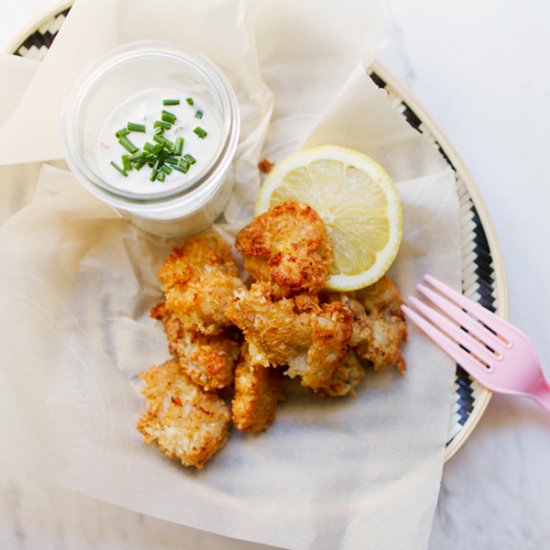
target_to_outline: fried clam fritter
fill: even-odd
[[[208,231],[189,238],[180,246],[175,248],[157,273],[166,296],[165,305],[166,309],[177,316],[182,325],[183,330],[199,332],[206,334],[218,334],[231,325],[223,311],[236,291],[244,288],[238,269],[231,255],[230,247],[219,235],[212,231]]]
[[[232,403],[232,420],[237,429],[248,432],[258,432],[266,430],[273,422],[278,401],[283,400],[284,396],[282,384],[282,375],[280,371],[275,369],[266,367],[254,361],[248,351],[248,347],[245,343],[241,352],[241,358],[235,370],[235,393]]]
[[[369,287],[351,293],[341,294],[332,294],[327,296],[328,301],[343,300],[350,308],[354,314],[353,333],[350,344],[359,358],[369,363],[377,370],[385,366],[395,365],[403,375],[407,366],[402,355],[402,344],[407,340],[407,329],[405,320],[400,308],[402,300],[397,288],[389,277],[385,276]]]
[[[285,375],[292,377],[300,376],[302,385],[315,389],[326,385],[330,380],[335,370],[344,360],[352,334],[353,316],[348,307],[341,302],[317,305],[308,300],[308,306],[303,312],[297,307],[295,299],[285,298],[274,301],[269,287],[260,283],[254,283],[250,290],[240,292],[226,311],[226,315],[243,331],[253,362],[266,366],[288,365]]]
[[[244,255],[244,268],[257,280],[271,285],[272,294],[276,297],[286,297],[305,291],[313,293],[320,291],[327,280],[332,263],[332,251],[324,223],[314,209],[305,204],[293,201],[287,201],[273,207],[257,217],[238,234],[235,247]]]
[[[222,399],[213,393],[206,392],[192,382],[190,378],[182,371],[178,362],[174,360],[170,360],[162,365],[153,367],[139,375],[145,386],[142,392],[146,399],[146,410],[142,415],[137,425],[138,430],[144,435],[145,443],[155,442],[168,457],[178,459],[186,466],[194,466],[201,469],[206,461],[222,448],[228,438],[231,414],[228,406]]]
[[[163,302],[151,309],[151,315],[163,322],[167,338],[170,353],[176,356],[183,371],[190,377],[193,382],[208,391],[220,390],[232,384],[234,367],[239,355],[240,347],[236,333],[227,331],[218,335],[210,336],[195,332],[184,330],[181,322],[178,317],[167,310]]]
[[[315,394],[324,397],[343,397],[349,395],[355,395],[354,389],[362,381],[366,374],[362,365],[354,351],[349,350],[346,355],[342,363],[337,367],[332,376],[325,386],[313,390]]]

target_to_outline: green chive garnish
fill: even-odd
[[[190,165],[182,160],[180,160],[180,161],[178,164],[179,167],[181,167],[183,173],[187,173],[190,167]]]
[[[127,127],[128,131],[145,133],[146,131],[146,126],[143,124],[136,123],[132,122],[127,122]]]
[[[177,116],[172,113],[168,111],[164,110],[162,110],[161,117],[162,121],[167,122],[173,124],[176,122]]]
[[[180,104],[180,100],[178,99],[164,99],[163,101],[163,105],[167,106],[172,105],[178,105]]]
[[[122,136],[124,137],[119,138],[119,143],[127,150],[131,153],[135,153],[140,149],[134,145],[126,136]]]
[[[201,110],[197,110],[194,116],[198,119],[202,119],[203,115],[203,111]]]
[[[187,163],[191,165],[196,163],[196,159],[191,155],[189,154],[187,154],[183,156],[183,160],[187,162]]]
[[[169,129],[173,126],[172,125],[171,123],[160,120],[156,120],[154,123],[154,128],[158,128]]]
[[[153,169],[151,173],[150,180],[150,181],[154,182],[157,178],[158,172],[156,169]]]
[[[174,144],[174,151],[173,151],[175,156],[181,156],[183,149],[184,143],[184,139],[181,137],[177,137]]]
[[[134,168],[139,171],[146,163],[147,165],[147,159],[143,158],[139,160],[134,164]]]
[[[129,176],[128,175],[126,171],[116,163],[113,161],[112,160],[110,164],[120,173],[125,177]]]
[[[171,162],[171,165],[173,169],[183,173],[186,173],[186,170],[185,170],[180,166],[177,164],[172,164]]]
[[[193,98],[189,97],[187,99],[186,97],[186,101],[190,106],[194,105],[194,101]]]
[[[129,134],[129,133],[128,129],[124,128],[123,128],[119,130],[115,133],[115,135],[118,139],[119,138],[123,137]]]
[[[164,182],[166,175],[164,172],[160,171],[157,175],[157,180],[161,182]]]
[[[169,175],[173,170],[168,164],[164,164],[160,169],[161,171],[167,175]]]
[[[122,155],[121,160],[122,158],[122,165],[125,172],[129,171],[133,168],[132,167],[129,155]]]
[[[203,129],[200,127],[196,127],[193,131],[200,139],[204,139],[207,136],[207,132]]]

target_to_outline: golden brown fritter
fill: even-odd
[[[250,291],[241,292],[226,311],[226,315],[243,331],[253,362],[266,366],[288,365],[287,375],[291,377],[300,376],[304,386],[315,388],[326,385],[337,367],[344,360],[352,333],[353,317],[349,308],[340,302],[322,305],[312,311],[299,312],[294,299],[284,298],[273,302],[269,287],[260,283],[252,284]]]
[[[161,267],[158,274],[164,292],[168,292],[172,288],[184,285],[190,281],[199,281],[200,276],[213,270],[219,271],[239,278],[239,272],[231,255],[231,249],[228,243],[214,231],[206,231],[188,238],[181,245],[174,248]]]
[[[233,381],[233,374],[235,363],[239,356],[239,346],[237,334],[232,332],[223,333],[219,335],[209,336],[195,332],[185,331],[179,318],[166,309],[163,301],[152,308],[151,316],[163,322],[168,342],[169,352],[177,357],[184,372],[190,377],[193,382],[208,391],[218,390],[229,386]]]
[[[178,317],[183,331],[196,331],[206,334],[218,334],[232,324],[223,313],[235,291],[244,288],[237,266],[231,256],[230,246],[215,232],[209,231],[186,239],[182,245],[174,249],[161,268],[158,273],[165,295],[165,308]]]
[[[224,401],[215,394],[206,392],[192,382],[182,371],[177,361],[171,359],[162,365],[153,367],[139,375],[145,386],[142,391],[146,399],[146,408],[137,425],[138,430],[144,435],[145,443],[155,442],[168,457],[178,459],[186,466],[194,466],[201,469],[206,461],[222,448],[226,442],[229,432],[231,414],[229,408]]]
[[[273,207],[257,217],[238,234],[235,247],[244,255],[244,267],[256,280],[270,284],[274,297],[287,297],[297,293],[307,291],[313,293],[320,291],[327,280],[332,263],[332,252],[325,226],[318,214],[308,205],[294,201],[287,201]]]
[[[248,432],[259,432],[265,430],[274,422],[277,403],[284,398],[281,373],[275,369],[265,367],[253,361],[247,349],[247,345],[245,343],[241,352],[241,358],[235,370],[235,394],[232,404],[232,420],[237,429]]]
[[[365,371],[359,360],[354,352],[351,349],[346,355],[343,363],[338,366],[327,385],[323,387],[314,390],[315,394],[324,397],[342,397],[350,394],[355,395],[354,388],[362,381],[365,376]]]
[[[224,335],[206,336],[199,333],[185,332],[178,341],[176,347],[176,353],[183,371],[190,377],[192,381],[208,391],[218,390],[228,386],[233,382],[233,373],[236,361],[239,357],[240,344]]]
[[[400,308],[402,300],[397,288],[389,277],[385,276],[370,286],[352,293],[328,295],[329,300],[344,300],[354,313],[353,334],[350,344],[360,359],[367,361],[377,370],[385,366],[395,365],[403,375],[406,369],[406,364],[402,354],[402,344],[407,340],[407,329],[405,320]]]
[[[210,335],[218,334],[229,327],[231,323],[224,312],[230,302],[237,292],[245,288],[241,278],[217,271],[211,271],[200,276],[199,280],[190,282],[185,285],[171,288],[166,294],[166,308],[177,316],[185,331],[196,331]]]

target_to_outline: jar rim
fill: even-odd
[[[174,201],[185,203],[188,196],[193,195],[193,204],[204,203],[215,190],[217,175],[226,172],[232,160],[238,143],[240,120],[237,100],[231,84],[220,68],[205,55],[188,47],[164,41],[146,40],[127,43],[109,51],[86,67],[69,92],[63,106],[61,117],[62,140],[68,165],[85,187],[99,198],[118,208],[135,210],[162,209],[162,204],[169,203],[172,209]],[[220,145],[210,163],[201,171],[178,186],[165,191],[145,195],[120,189],[113,186],[87,164],[78,145],[78,115],[81,104],[93,87],[103,76],[130,61],[146,57],[158,57],[171,58],[181,62],[198,73],[212,86],[212,90],[219,100],[223,115]]]

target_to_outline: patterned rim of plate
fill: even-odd
[[[460,206],[460,214],[462,249],[462,288],[464,294],[505,318],[507,317],[507,283],[500,248],[487,211],[474,182],[460,159],[446,138],[412,94],[380,63],[376,62],[370,66],[370,76],[377,86],[385,90],[393,107],[403,114],[410,125],[433,142],[455,173]],[[454,387],[453,400],[445,452],[445,461],[451,458],[466,440],[480,419],[492,394],[470,377],[461,367],[457,365]],[[16,42],[8,51],[16,55],[41,61],[51,46],[70,9],[71,2],[62,2],[57,10],[51,11],[22,33],[25,38]]]

